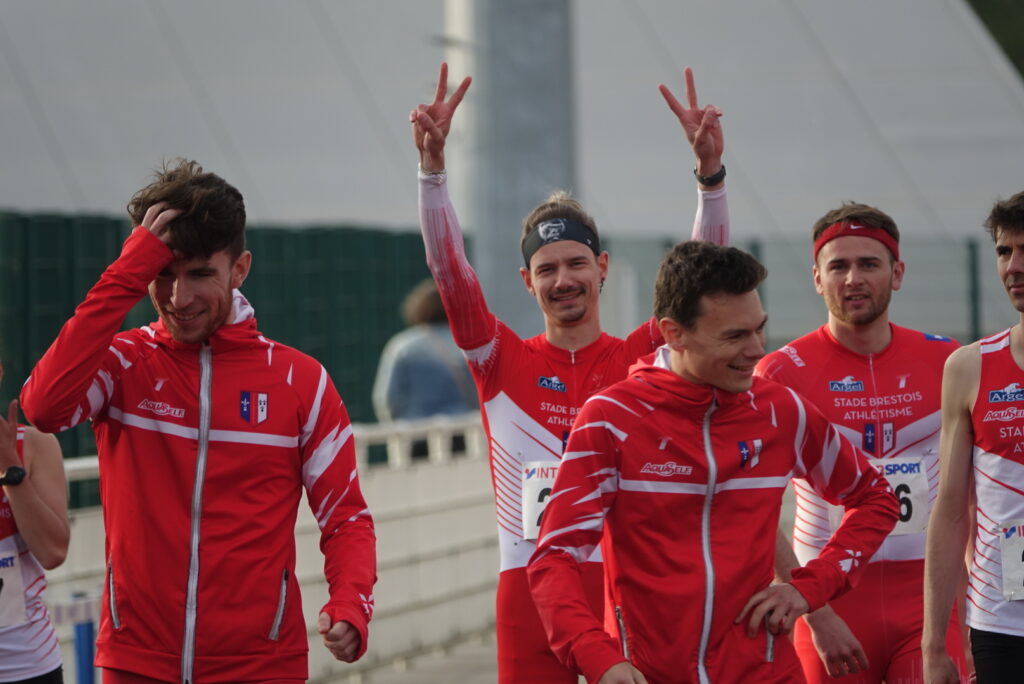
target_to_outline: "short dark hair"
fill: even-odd
[[[432,323],[447,323],[448,319],[437,286],[432,278],[427,278],[420,282],[406,295],[401,308],[403,319],[408,326]]]
[[[898,244],[900,239],[898,227],[895,222],[889,215],[877,208],[869,205],[853,202],[843,202],[840,207],[831,210],[815,222],[812,231],[812,241],[816,241],[827,228],[835,223],[846,222],[853,222],[880,229],[889,234]]]
[[[984,225],[994,242],[1000,229],[1013,232],[1024,231],[1024,190],[1005,200],[997,201],[993,207]]]
[[[233,261],[245,250],[245,226],[246,216],[243,197],[237,189],[215,174],[207,172],[194,160],[176,159],[155,172],[153,181],[134,195],[126,206],[134,225],[141,225],[146,212],[153,205],[162,202],[183,212],[171,222],[169,246],[187,258],[206,257],[225,249],[229,250]]]
[[[751,255],[734,247],[727,247],[704,241],[687,241],[676,244],[663,258],[656,278],[654,290],[654,314],[657,319],[670,318],[685,327],[692,327],[701,313],[701,297],[719,294],[743,294],[754,290],[766,277],[767,271],[761,263]]]
[[[566,218],[581,224],[590,229],[595,235],[599,237],[595,221],[585,210],[580,202],[572,197],[570,193],[564,190],[556,190],[537,206],[523,219],[520,246],[521,250],[527,238],[541,222],[557,218]]]

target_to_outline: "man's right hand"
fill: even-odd
[[[838,616],[830,606],[826,605],[820,609],[804,616],[805,621],[810,629],[813,643],[830,677],[840,677],[867,671],[869,664],[866,654],[859,642],[843,619]]]
[[[183,211],[176,209],[170,209],[166,202],[158,202],[148,208],[145,214],[141,225],[144,227],[166,244],[169,244],[170,238],[169,225],[171,221],[181,215]]]
[[[684,71],[686,87],[687,106],[683,106],[665,84],[660,85],[659,89],[668,106],[678,119],[695,154],[697,171],[701,176],[711,176],[721,169],[721,159],[724,148],[724,138],[719,120],[722,115],[722,110],[713,105],[699,106],[692,70],[687,67]]]
[[[606,671],[599,680],[597,684],[647,684],[647,681],[643,674],[628,662],[622,662],[613,666]]]
[[[447,86],[447,63],[441,63],[440,71],[434,101],[429,104],[419,104],[410,114],[409,119],[411,123],[414,142],[420,153],[420,166],[426,172],[439,172],[445,170],[444,149],[446,140],[454,113],[461,102],[471,82],[471,77],[465,77],[452,95],[446,102]]]

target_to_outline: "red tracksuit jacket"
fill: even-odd
[[[751,391],[734,394],[691,383],[667,369],[667,347],[654,354],[654,365],[638,364],[627,378],[589,399],[576,420],[543,520],[538,547],[528,569],[532,591],[556,655],[594,682],[611,666],[628,658],[654,684],[673,682],[786,682],[801,678],[799,663],[788,639],[772,640],[762,628],[755,640],[745,636],[746,624],[733,624],[748,598],[772,582],[774,551],[782,495],[791,476],[806,477],[825,498],[847,506],[847,518],[818,558],[794,572],[792,582],[814,610],[849,587],[897,519],[898,508],[884,478],[815,408],[793,392],[773,382],[755,378]],[[599,542],[605,555],[606,599],[604,628],[586,611],[575,568]]]
[[[307,637],[295,569],[294,527],[303,488],[320,527],[330,599],[323,610],[359,629],[365,650],[375,576],[374,528],[358,484],[351,427],[344,407],[325,369],[311,357],[261,336],[245,298],[235,294],[234,323],[221,326],[203,346],[173,341],[160,323],[118,333],[126,313],[146,294],[147,284],[172,260],[171,250],[144,228],[137,228],[33,371],[20,396],[25,415],[43,431],[60,431],[92,418],[100,462],[100,484],[106,532],[107,574],[95,664],[166,680],[216,682],[307,677]]]

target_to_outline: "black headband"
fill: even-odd
[[[550,243],[567,240],[576,241],[589,247],[597,257],[600,253],[600,242],[594,231],[586,225],[567,218],[556,218],[543,221],[535,225],[522,244],[522,251],[526,266],[529,269],[531,257],[538,249]]]

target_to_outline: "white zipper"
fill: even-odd
[[[282,575],[279,597],[279,601],[272,626],[268,636],[269,640],[275,641],[278,639],[280,627],[283,617],[287,594],[288,569],[285,568]]]
[[[715,575],[710,548],[710,516],[717,476],[717,467],[711,445],[710,424],[712,415],[717,409],[716,399],[713,393],[711,403],[703,419],[703,430],[704,450],[708,465],[708,481],[703,508],[701,526],[702,553],[705,567],[705,578],[706,584],[704,606],[704,616],[698,655],[698,675],[701,684],[710,684],[705,661],[713,614],[714,588]]]
[[[112,624],[114,629],[120,629],[121,625],[115,597],[115,593],[113,569],[112,561],[108,563],[108,582],[109,606]]]
[[[628,643],[621,606],[616,606],[615,609],[616,619],[618,624],[622,654],[627,661],[630,660],[630,656]]]
[[[200,375],[198,449],[191,510],[190,555],[185,611],[185,627],[182,653],[181,680],[182,684],[191,684],[195,653],[195,639],[197,615],[197,598],[199,571],[199,558],[200,522],[202,507],[202,496],[208,448],[211,413],[212,375],[211,351],[208,344],[204,344],[200,352]]]

